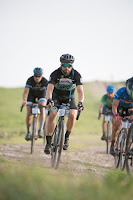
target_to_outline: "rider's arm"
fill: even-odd
[[[21,104],[26,105],[27,101],[27,96],[29,92],[29,88],[25,87],[27,88],[24,88],[23,97],[23,103]]]
[[[115,99],[114,98],[112,105],[112,109],[113,115],[116,115],[117,113],[117,108],[119,104],[119,100]]]
[[[98,113],[101,114],[102,113],[103,105],[104,104],[100,103]]]
[[[46,93],[46,98],[48,99],[52,99],[52,94],[54,87],[54,85],[50,83],[49,82]]]
[[[77,87],[78,97],[78,101],[83,103],[84,99],[84,96],[83,85],[78,85]]]

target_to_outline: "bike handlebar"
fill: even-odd
[[[20,108],[20,112],[22,112],[24,106],[23,104]],[[38,104],[40,108],[47,107],[40,104]],[[32,107],[34,105],[32,104],[30,105],[25,105],[28,106]]]
[[[77,120],[78,120],[81,113],[81,111],[78,111],[78,113],[76,119]]]

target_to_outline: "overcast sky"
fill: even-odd
[[[133,0],[0,0],[0,66],[1,72],[0,83],[0,87],[23,87],[28,77],[32,76],[34,67],[42,67],[44,70],[44,76],[48,79],[51,72],[60,66],[60,62],[59,59],[62,54],[67,53],[72,54],[75,58],[74,68],[82,74],[83,81],[103,80],[110,81],[116,81],[125,80],[133,75]]]

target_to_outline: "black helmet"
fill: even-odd
[[[38,77],[42,75],[43,73],[43,69],[42,68],[38,68],[38,67],[33,70],[35,76],[39,76]]]
[[[129,79],[126,81],[126,87],[128,95],[133,99],[133,77]]]
[[[68,64],[69,63],[73,64],[75,59],[74,58],[72,55],[68,54],[63,54],[60,58],[60,62],[63,63]]]

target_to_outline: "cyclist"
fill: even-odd
[[[83,109],[84,92],[83,91],[82,80],[81,76],[73,67],[74,60],[75,60],[73,56],[69,54],[63,54],[60,58],[61,66],[56,70],[52,73],[51,73],[49,81],[46,95],[47,99],[47,103],[48,107],[52,105],[51,109],[50,114],[47,119],[46,126],[46,139],[47,143],[45,147],[44,151],[46,154],[50,154],[51,138],[53,132],[55,127],[55,121],[57,113],[59,107],[56,105],[60,105],[63,103],[69,103],[70,101],[70,114],[67,121],[67,130],[65,134],[65,139],[63,149],[67,150],[69,146],[69,136],[75,123],[77,109],[82,111]],[[78,106],[76,106],[75,95],[74,96],[75,88],[77,88],[78,96]],[[53,103],[54,101],[54,105],[53,107]]]
[[[46,88],[48,84],[48,83],[47,79],[43,77],[43,69],[38,67],[33,70],[34,74],[34,76],[32,76],[29,78],[28,79],[25,86],[23,94],[23,100],[22,104],[23,106],[27,105],[27,112],[26,121],[27,129],[27,133],[25,137],[25,140],[30,140],[31,136],[31,109],[29,105],[31,105],[31,103],[35,103],[36,98],[38,99],[38,103],[44,106],[45,106],[47,101],[45,97],[46,95]],[[41,114],[40,115],[39,124],[38,137],[41,138],[43,137],[43,129],[45,118],[45,108],[42,108]]]
[[[115,92],[116,90],[114,85],[108,85],[106,90],[107,92],[107,94],[103,95],[100,102],[98,113],[98,119],[102,118],[101,117],[101,113],[105,113],[103,114],[102,129],[103,135],[102,134],[101,140],[106,140],[106,135],[105,133],[107,128],[107,124],[105,120],[105,114],[107,112],[111,112],[112,110],[112,103],[114,98]]]
[[[118,132],[121,122],[121,118],[120,120],[118,116],[117,118],[117,113],[119,113],[119,116],[122,117],[126,116],[130,116],[130,119],[133,120],[133,77],[126,81],[126,87],[123,87],[119,89],[116,93],[112,106],[112,110],[114,117],[113,116],[114,124],[114,125],[112,133],[112,138],[110,150],[110,154],[113,155],[114,155],[114,144],[117,137]]]

